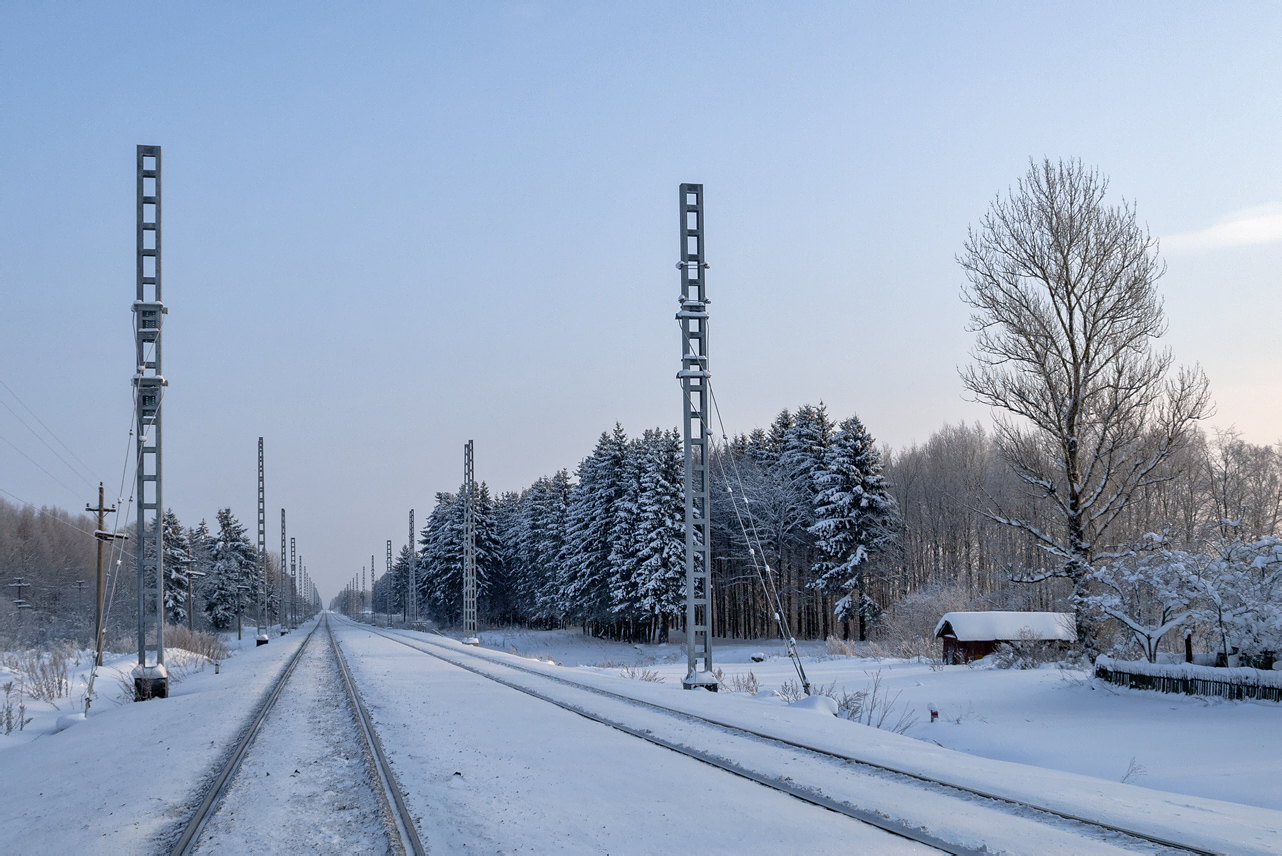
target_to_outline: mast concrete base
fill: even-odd
[[[155,698],[167,698],[168,690],[168,678],[167,671],[162,663],[154,666],[136,666],[132,672],[135,691],[135,701],[143,701]]]
[[[688,690],[700,688],[713,692],[718,692],[719,686],[716,677],[711,672],[705,671],[699,672],[690,672],[682,681],[682,688]]]

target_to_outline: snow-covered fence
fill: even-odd
[[[1267,671],[1251,668],[1220,668],[1190,664],[1167,664],[1117,660],[1101,655],[1095,661],[1095,677],[1113,684],[1138,689],[1150,689],[1162,692],[1241,699],[1252,699],[1282,701],[1282,671]]]

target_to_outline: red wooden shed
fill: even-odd
[[[947,664],[958,664],[970,662],[991,654],[1003,642],[1026,640],[1071,643],[1076,640],[1074,616],[1070,613],[989,611],[985,612],[951,612],[944,615],[936,626],[935,636],[943,640],[943,661]]]

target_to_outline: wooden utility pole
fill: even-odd
[[[104,542],[127,538],[125,534],[115,534],[104,530],[104,516],[108,513],[116,513],[116,506],[105,507],[103,482],[100,482],[97,508],[86,505],[86,511],[97,515],[97,525],[94,534],[97,541],[96,605],[95,658],[96,665],[101,666],[103,657],[104,631],[103,615],[104,611],[104,583],[103,550]]]

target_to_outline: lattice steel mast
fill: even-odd
[[[257,612],[257,623],[256,646],[269,643],[269,636],[267,632],[267,572],[264,461],[264,444],[263,437],[258,437],[258,559],[259,567],[258,582],[259,592]]]
[[[279,631],[281,635],[285,635],[287,622],[287,605],[285,579],[286,571],[285,564],[287,543],[286,542],[286,510],[281,508],[281,546],[279,566],[279,582],[278,615]]]
[[[161,147],[140,145],[136,149],[136,298],[133,304],[136,351],[135,371],[136,495],[138,499],[136,565],[138,593],[138,663],[133,672],[135,700],[167,696],[168,678],[164,663],[162,434],[161,405],[167,383],[163,375],[161,329],[167,311],[162,298],[161,235]],[[156,660],[149,666],[146,658],[147,594],[154,594],[156,641]],[[155,511],[153,529],[147,532],[147,511]],[[147,570],[154,566],[154,587],[147,586]]]
[[[473,504],[474,500],[473,443],[470,439],[465,446],[465,461],[463,508],[464,513],[463,574],[463,631],[465,644],[479,644],[477,632],[475,528]]]
[[[297,628],[298,609],[297,596],[297,564],[296,539],[291,536],[289,540],[290,562],[290,579],[291,583],[290,600],[290,619],[291,629]]]
[[[680,311],[676,315],[682,334],[682,362],[677,377],[681,381],[683,396],[684,470],[686,558],[686,617],[688,672],[682,683],[685,690],[700,687],[716,691],[719,685],[712,669],[711,632],[710,541],[709,486],[708,482],[709,422],[708,320],[705,275],[706,270],[704,236],[703,185],[682,183],[679,190],[681,260],[677,266],[681,273]]]
[[[388,611],[388,625],[390,626],[391,613],[388,586],[393,585],[393,579],[391,576],[393,563],[392,550],[392,540],[388,539],[386,545],[386,560],[385,607]]]
[[[418,619],[416,580],[416,561],[417,557],[416,542],[416,535],[414,522],[415,512],[411,508],[409,514],[409,565],[407,578],[406,605],[406,616],[412,628],[417,623]]]

